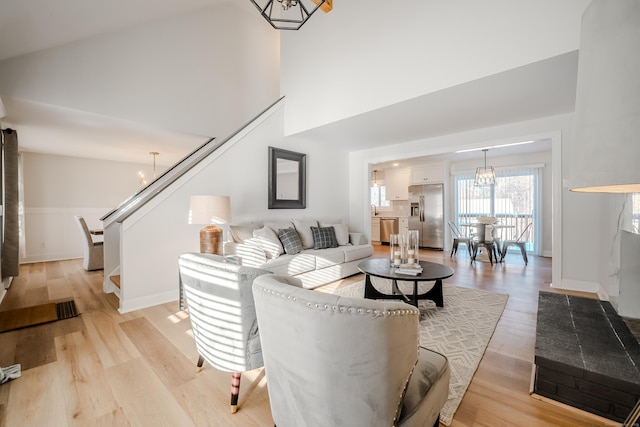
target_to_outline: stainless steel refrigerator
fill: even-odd
[[[444,247],[444,189],[443,184],[428,184],[426,185],[413,185],[409,187],[409,201],[410,205],[409,230],[418,230],[420,241],[419,246],[425,248],[438,249],[442,250]]]

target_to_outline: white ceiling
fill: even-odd
[[[422,139],[507,123],[574,111],[577,64],[577,51],[567,54],[416,98],[301,133],[300,137],[334,143],[352,150],[357,150]],[[21,119],[13,121],[4,119],[3,127],[14,125],[20,130],[22,150],[144,163],[151,161],[147,148],[153,140],[154,150],[160,152],[158,164],[171,165],[211,136],[166,134],[132,123],[104,116],[16,99],[4,99],[9,119],[14,116]],[[255,10],[248,0],[115,0],[109,2],[96,2],[84,0],[0,0],[0,59],[37,51],[121,28],[226,1],[242,1]],[[114,144],[114,131],[119,137],[119,143]],[[256,10],[256,19],[261,19]]]
[[[210,139],[209,137],[181,134],[167,131],[163,131],[136,123],[96,114],[7,97],[4,101],[7,110],[16,119],[3,123],[3,127],[12,127],[18,129],[21,151],[33,152],[138,163],[151,163],[153,159],[149,147],[160,154],[156,158],[156,164],[169,166],[180,160],[187,154]]]
[[[212,5],[230,1],[225,0],[112,0],[105,2],[91,0],[0,0],[0,60],[57,46],[119,29]]]
[[[8,114],[2,123],[2,127],[13,127],[19,130],[21,150],[35,152],[140,163],[149,163],[153,160],[147,147],[151,146],[158,152],[157,161],[158,165],[172,165],[212,136],[188,135],[166,132],[111,117],[19,99],[2,97]],[[112,0],[108,2],[81,0],[0,0],[0,60],[35,52],[127,27],[233,0]]]
[[[386,146],[396,143],[415,141],[508,123],[573,112],[575,108],[575,103],[578,51],[569,53],[419,97],[301,133],[299,136],[322,141],[326,144],[347,145],[354,150]],[[456,161],[482,158],[483,152],[477,151],[457,154],[453,152],[436,157],[408,159],[403,165],[415,164],[427,161]],[[550,142],[524,145],[492,149],[492,155],[509,155],[551,150]],[[376,165],[381,169],[391,166],[392,162]]]

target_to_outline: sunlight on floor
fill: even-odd
[[[266,386],[266,377],[264,374],[264,368],[258,368],[260,369],[255,369],[251,371],[242,372],[242,376],[253,383],[259,378],[259,382],[254,385],[259,388],[262,388]]]
[[[172,314],[167,317],[171,322],[175,324],[180,322],[183,320],[188,319],[188,314],[184,311],[179,311],[177,312]]]

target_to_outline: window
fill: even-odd
[[[632,196],[632,229],[635,234],[640,234],[640,193],[633,193]]]
[[[390,207],[390,201],[386,200],[386,186],[382,185],[376,186],[371,186],[370,190],[371,198],[371,205],[378,207]]]
[[[528,252],[538,253],[538,244],[535,230],[539,229],[539,220],[537,216],[539,199],[538,194],[538,168],[529,168],[525,169],[505,169],[496,171],[496,186],[475,187],[474,182],[475,176],[471,174],[467,175],[459,175],[455,176],[454,195],[454,218],[457,224],[476,222],[480,216],[495,216],[501,224],[515,226],[511,229],[504,229],[502,238],[516,239],[528,224],[532,221],[533,225],[526,246]]]

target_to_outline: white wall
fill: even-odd
[[[238,153],[218,173],[196,190],[230,190],[235,220],[280,216],[287,213],[266,210],[266,145],[280,140],[283,148],[309,153],[309,215],[348,213],[350,224],[357,231],[369,231],[368,164],[406,156],[428,155],[497,140],[519,140],[533,134],[553,137],[562,143],[561,166],[554,160],[554,190],[570,177],[567,152],[573,143],[573,114],[489,128],[348,154],[325,150],[321,141],[282,140],[282,134],[290,134],[577,49],[581,14],[590,0],[453,2],[399,0],[390,5],[361,0],[337,3],[330,14],[317,13],[300,32],[282,33],[274,31],[246,10],[229,3],[167,20],[159,21],[53,49],[0,62],[0,93],[8,95],[127,119],[172,130],[209,135],[226,135],[279,96],[277,78],[288,101],[280,135],[247,144],[253,149]],[[607,196],[577,195],[562,187],[554,201],[554,285],[590,291],[605,275],[608,254],[603,250],[586,250],[610,239],[612,231],[602,225],[614,216],[602,211],[611,199]],[[162,248],[164,228],[151,227],[140,233],[139,255],[142,267],[154,264],[155,244]],[[156,279],[154,268],[146,268],[139,276],[145,290],[173,291],[175,270]],[[182,249],[181,240],[195,251],[197,227],[176,226],[184,234],[170,250]],[[172,208],[173,220],[182,220],[181,202]],[[278,38],[282,37],[282,73],[278,61]],[[391,24],[394,31],[380,31]],[[160,217],[157,224],[167,225]]]
[[[285,130],[288,135],[426,94],[542,60],[578,49],[581,17],[590,0],[504,1],[500,0],[476,1],[399,0],[392,2],[373,2],[369,0],[337,1],[332,12],[315,14],[300,32],[282,33],[281,92],[289,97]]]
[[[82,241],[81,236],[73,219],[73,215],[83,215],[90,229],[99,229],[103,227],[100,218],[139,189],[138,172],[142,171],[146,176],[152,176],[152,165],[145,165],[25,152],[22,156],[23,160],[26,256],[20,258],[23,263],[83,257]],[[166,168],[159,166],[155,169],[158,175]]]
[[[333,217],[347,221],[349,209],[347,188],[344,184],[348,181],[348,155],[346,151],[324,149],[323,145],[290,138],[285,140],[283,136],[283,111],[280,106],[264,123],[232,146],[223,148],[224,154],[217,152],[123,222],[120,244],[121,310],[128,311],[178,299],[178,257],[182,252],[199,251],[199,231],[203,225],[191,225],[187,223],[190,196],[196,194],[230,195],[233,223],[270,219]],[[307,209],[267,209],[268,150],[269,146],[300,152],[307,155]]]
[[[110,116],[182,133],[221,137],[225,137],[279,98],[279,32],[272,30],[254,10],[232,2],[225,3],[161,20],[144,24],[0,62],[0,94]]]
[[[0,62],[0,94],[28,100],[116,117],[168,130],[224,138],[279,97],[279,32],[273,30],[251,9],[231,1],[194,12],[144,24]],[[84,214],[90,227],[100,228],[99,218],[138,189],[137,173],[141,165],[25,153],[25,201],[27,253],[21,262],[31,262],[70,258],[82,256],[82,248],[73,219],[73,214]],[[151,169],[145,164],[145,176],[151,177]]]
[[[608,288],[600,281],[603,252],[595,249],[593,228],[599,242],[603,220],[601,211],[610,199],[605,195],[584,195],[570,192],[563,185],[570,175],[568,156],[569,148],[573,142],[573,114],[561,115],[438,137],[374,149],[350,153],[349,170],[349,187],[350,223],[365,230],[369,230],[370,216],[368,193],[369,164],[405,158],[425,156],[446,153],[460,149],[475,148],[503,143],[548,138],[553,141],[554,149],[552,162],[553,174],[552,190],[554,194],[552,202],[553,283],[555,287],[607,294]]]

